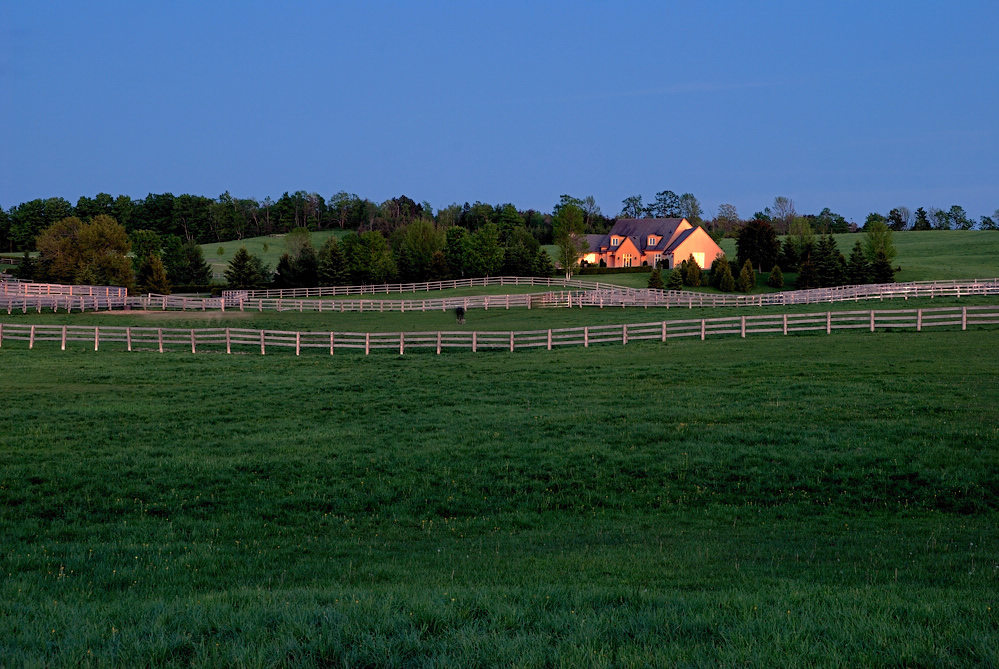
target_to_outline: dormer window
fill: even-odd
[[[619,245],[620,241],[620,237],[611,237],[611,246],[615,247]]]
[[[652,235],[648,237],[648,246],[653,246],[657,244],[658,240],[657,236]]]

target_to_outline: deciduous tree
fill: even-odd
[[[645,209],[643,204],[641,195],[635,195],[625,198],[622,202],[622,209],[618,218],[640,218],[644,215]]]
[[[559,250],[559,264],[561,265],[567,279],[575,272],[578,267],[579,260],[588,247],[584,232],[583,212],[579,207],[570,204],[560,208],[553,222],[553,231],[555,243]]]

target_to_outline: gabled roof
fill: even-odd
[[[683,231],[669,247],[668,252],[672,252],[674,250],[684,241],[691,235],[695,232],[697,228],[690,228],[690,229]]]
[[[600,252],[601,248],[609,247],[609,235],[593,234],[586,234],[585,238],[588,244],[588,252]]]
[[[680,225],[685,219],[681,218],[652,218],[634,219],[624,218],[616,221],[610,233],[614,235],[645,237],[652,234],[668,237],[672,236]]]

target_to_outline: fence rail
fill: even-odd
[[[223,291],[223,297],[230,299],[276,298],[285,299],[330,297],[355,295],[415,292],[425,292],[461,288],[496,286],[520,286],[524,285],[583,289],[616,288],[624,290],[633,290],[626,288],[597,282],[559,277],[534,277],[502,276],[500,277],[483,277],[425,282],[370,285],[336,286],[301,288]]]
[[[0,296],[6,297],[11,296],[17,297],[22,296],[41,296],[64,295],[69,296],[114,298],[118,299],[127,297],[128,293],[127,288],[115,286],[72,285],[40,283],[21,281],[16,279],[4,278],[0,283]]]
[[[431,349],[438,354],[446,350],[468,350],[475,352],[490,350],[513,351],[532,348],[552,349],[565,346],[620,345],[649,340],[664,342],[674,338],[694,337],[705,341],[708,337],[771,334],[790,335],[807,332],[831,332],[839,330],[922,330],[936,327],[967,328],[999,325],[998,305],[886,310],[831,311],[819,313],[793,313],[663,321],[523,331],[333,332],[262,330],[236,328],[210,328],[188,329],[120,326],[89,326],[0,323],[0,350],[7,341],[27,342],[30,350],[39,342],[58,342],[62,351],[70,344],[82,342],[96,351],[109,345],[129,351],[251,353],[293,349],[298,356],[303,350],[318,349],[332,354],[340,350],[372,351],[390,350],[402,355],[408,350]]]
[[[50,286],[54,290],[45,293],[39,288],[0,292],[0,309],[41,312],[44,308],[54,311],[87,311],[107,309],[210,310],[330,312],[390,312],[441,311],[462,307],[466,309],[581,307],[636,307],[695,308],[783,306],[894,299],[981,296],[999,295],[999,279],[964,281],[942,281],[860,285],[748,295],[636,289],[586,282],[589,288],[530,293],[466,296],[462,297],[397,299],[363,298],[356,294],[346,295],[340,299],[319,299],[315,297],[253,297],[249,291],[228,291],[221,297],[208,298],[152,294],[128,297],[122,289],[110,287],[72,286],[55,286],[47,284],[19,284],[23,286]],[[388,286],[449,285],[456,282],[434,282],[430,284],[392,284]],[[476,281],[482,286],[487,279],[465,279],[465,283]],[[522,277],[499,277],[498,280],[526,280]],[[65,293],[56,292],[57,287],[71,290]],[[326,289],[295,289],[301,291]]]

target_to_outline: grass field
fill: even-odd
[[[898,282],[951,279],[994,278],[999,275],[999,231],[909,231],[893,233],[893,240],[898,252],[893,264],[903,269],[895,277]],[[837,245],[844,256],[848,257],[856,241],[864,241],[864,233],[834,235]],[[736,256],[735,239],[727,238],[720,245],[730,259]]]
[[[306,356],[130,355],[111,351],[50,353],[3,346],[5,428],[0,434],[0,657],[5,665],[603,666],[728,665],[995,665],[999,659],[999,332],[852,334],[631,346],[535,352],[514,355]]]
[[[76,313],[21,313],[15,309],[11,315],[0,314],[2,321],[67,325],[99,325],[192,328],[226,327],[282,330],[360,332],[469,331],[520,331],[556,328],[650,322],[751,315],[880,309],[909,309],[974,305],[995,305],[999,300],[993,296],[982,297],[868,301],[769,307],[679,308],[553,308],[539,309],[513,308],[469,309],[464,324],[457,324],[454,311],[337,313],[254,311],[115,311]]]
[[[242,247],[246,247],[247,251],[261,258],[273,272],[282,254],[286,252],[283,234],[255,237],[201,245],[204,257],[211,267],[216,278],[221,279],[224,271],[234,254]],[[350,232],[350,230],[330,229],[311,232],[311,243],[318,251],[331,235],[341,238]],[[221,247],[223,254],[217,253]]]

